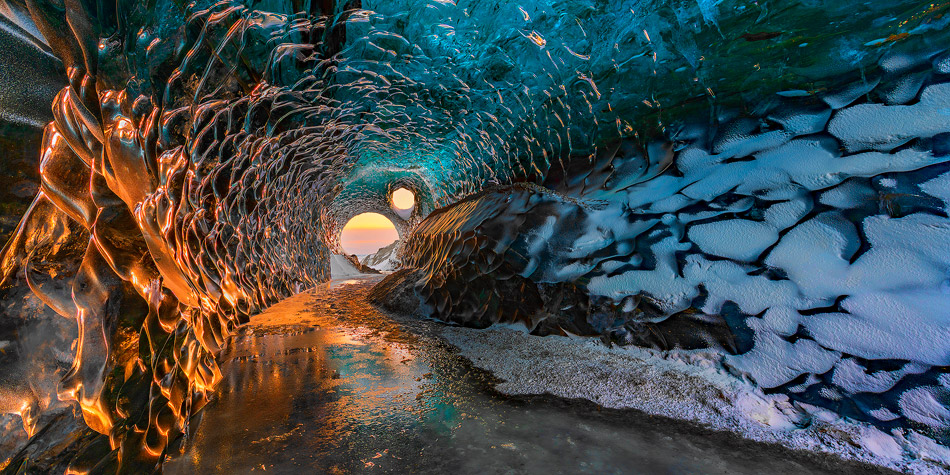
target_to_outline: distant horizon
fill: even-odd
[[[389,245],[398,240],[398,234],[395,227],[389,219],[377,213],[363,213],[355,217],[348,222],[341,233],[341,246],[346,254],[365,255],[373,254],[381,248]]]

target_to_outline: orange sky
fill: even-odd
[[[345,252],[352,254],[362,255],[375,253],[380,248],[390,244],[398,239],[398,235],[392,223],[385,217],[376,213],[365,213],[356,216],[347,223],[341,234],[341,244]]]

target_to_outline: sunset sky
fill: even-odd
[[[341,244],[345,252],[352,254],[363,255],[375,253],[380,248],[390,244],[398,239],[398,235],[392,223],[385,217],[376,213],[365,213],[356,216],[347,223],[341,234]]]

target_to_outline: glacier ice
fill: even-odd
[[[392,220],[403,238],[397,258],[402,266],[373,291],[384,305],[468,326],[520,322],[535,334],[596,335],[611,343],[722,351],[729,368],[773,392],[887,429],[910,428],[939,438],[946,424],[950,335],[950,135],[946,5],[904,1],[870,2],[858,11],[845,1],[803,2],[780,8],[770,2],[610,1],[245,1],[52,2],[5,1],[3,30],[43,61],[41,90],[50,88],[51,116],[38,119],[4,99],[0,107],[20,128],[46,122],[35,164],[41,174],[32,203],[11,212],[23,217],[0,258],[4,300],[0,344],[18,349],[0,382],[28,373],[36,384],[4,386],[1,409],[22,419],[29,432],[51,421],[60,400],[77,402],[91,441],[63,463],[78,471],[97,467],[152,470],[188,431],[188,423],[221,377],[215,358],[236,326],[282,298],[330,278],[343,224],[361,212],[377,212]],[[390,194],[401,187],[413,191],[417,202],[408,214],[394,211]]]

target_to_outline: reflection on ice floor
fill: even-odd
[[[184,455],[165,464],[166,473],[240,473],[258,471],[285,473],[327,472],[532,473],[873,473],[881,470],[819,454],[792,451],[775,445],[757,443],[687,423],[634,411],[604,409],[590,403],[545,396],[507,397],[492,390],[492,376],[475,368],[439,337],[442,325],[389,316],[368,305],[362,297],[379,277],[338,281],[286,300],[253,319],[235,338],[222,359],[225,379],[217,389],[217,399],[204,409]]]

